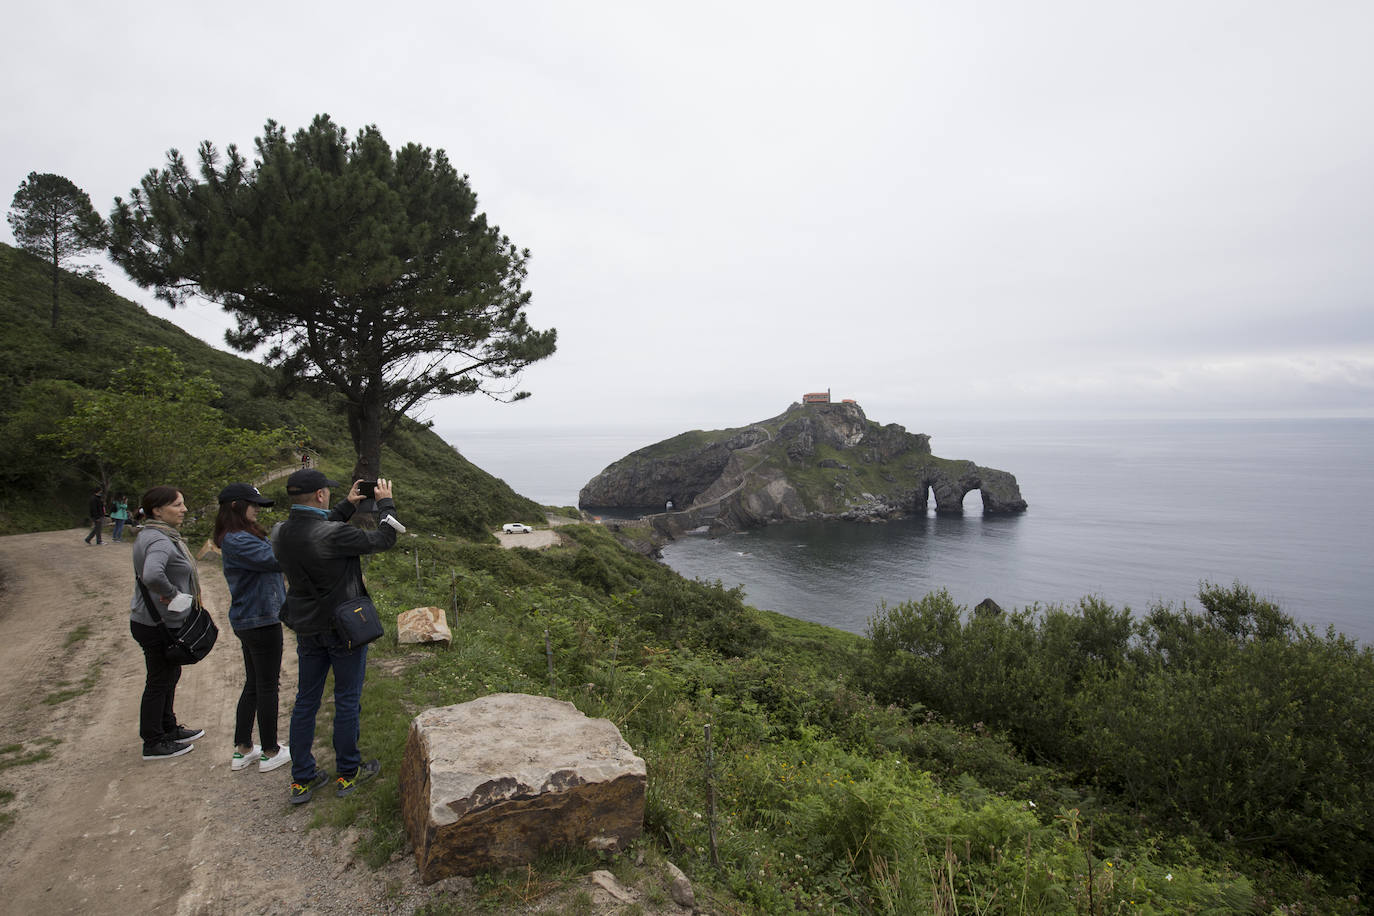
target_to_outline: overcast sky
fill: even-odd
[[[477,191],[481,208],[519,245],[531,249],[532,324],[559,329],[559,352],[523,377],[534,398],[511,406],[468,397],[428,405],[438,428],[642,424],[678,429],[731,427],[774,415],[812,389],[857,399],[871,418],[929,432],[944,417],[1374,415],[1374,53],[1374,2],[1104,2],[586,3],[533,2],[134,4],[54,1],[6,10],[0,190],[7,198],[30,171],[62,173],[88,192],[102,215],[174,146],[190,155],[202,140],[249,149],[269,117],[293,131],[323,111],[351,130],[374,123],[394,148],[411,141],[445,150]],[[124,294],[222,347],[223,314],[209,304],[169,312],[107,265],[104,278]]]

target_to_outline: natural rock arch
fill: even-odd
[[[980,493],[984,515],[1009,514],[1023,512],[1027,507],[1013,475],[999,470],[978,466],[970,462],[964,462],[955,470],[933,469],[924,482],[924,490],[934,494],[937,514],[950,515],[963,514],[964,498],[975,489]],[[922,493],[918,508],[925,510],[928,505],[926,493]]]

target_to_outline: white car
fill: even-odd
[[[507,523],[503,525],[503,532],[508,534],[521,533],[529,533],[533,531],[533,527],[520,523]]]

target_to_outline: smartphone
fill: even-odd
[[[369,499],[375,498],[375,490],[377,481],[373,480],[365,480],[358,483],[358,489],[364,498]]]

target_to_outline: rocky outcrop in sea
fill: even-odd
[[[965,495],[977,489],[985,514],[1013,514],[1027,510],[1014,475],[965,460],[944,459],[931,454],[929,434],[909,433],[899,424],[881,425],[867,418],[858,403],[795,403],[777,417],[737,429],[687,432],[639,450],[608,466],[579,492],[579,506],[587,512],[641,513],[661,533],[672,536],[703,528],[715,532],[746,529],[776,522],[822,519],[881,521],[926,513],[933,495],[937,513],[962,514]]]

